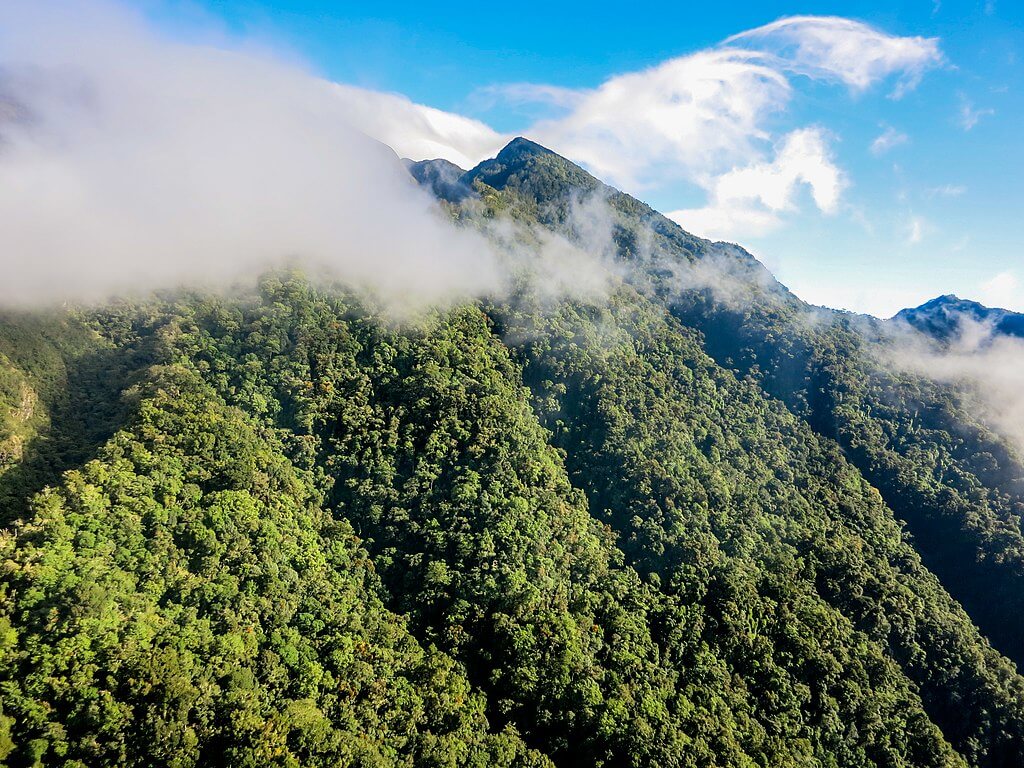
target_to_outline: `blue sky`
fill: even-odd
[[[1019,138],[1024,124],[1024,9],[1008,0],[925,0],[897,3],[673,3],[628,10],[625,4],[344,3],[323,0],[159,2],[144,0],[135,3],[172,36],[218,35],[271,49],[342,85],[359,126],[409,155],[446,156],[467,165],[487,156],[509,136],[521,134],[536,138],[667,213],[698,234],[741,242],[788,284],[809,301],[883,315],[949,291],[1024,311],[1024,145]],[[794,15],[804,19],[765,27]]]

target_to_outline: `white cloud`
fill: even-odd
[[[336,84],[332,87],[336,95],[346,107],[348,120],[362,131],[393,148],[399,155],[417,160],[443,158],[466,169],[493,155],[512,137],[498,133],[480,121],[412,102],[405,96],[368,90],[348,85]]]
[[[967,190],[964,185],[946,184],[934,187],[931,187],[926,190],[926,194],[930,197],[958,197],[964,194]]]
[[[1010,309],[1018,311],[1024,311],[1024,286],[1013,271],[1004,271],[981,284],[979,288],[978,300],[989,306]]]
[[[962,253],[970,245],[971,241],[970,235],[964,235],[949,246],[949,253]]]
[[[923,241],[928,224],[926,220],[922,217],[918,215],[911,215],[907,221],[906,226],[906,234],[907,242],[912,245],[916,245]]]
[[[735,238],[739,236],[762,234],[779,226],[781,213],[796,210],[796,197],[801,185],[807,185],[817,208],[828,215],[836,212],[841,192],[846,183],[844,176],[832,160],[823,132],[816,128],[804,128],[788,134],[776,149],[773,160],[740,167],[708,180],[709,205],[698,209],[680,210],[669,213],[669,217],[697,234],[713,238]]]
[[[885,363],[904,370],[909,370],[938,381],[956,385],[964,393],[966,405],[995,431],[1011,441],[1024,456],[1024,341],[1016,337],[994,334],[992,326],[965,319],[961,320],[958,336],[946,346],[940,346],[917,334],[909,334],[896,338],[890,353],[883,358]]]
[[[879,136],[874,139],[870,146],[870,151],[877,156],[884,154],[895,147],[906,143],[910,139],[907,135],[897,130],[891,126],[887,126]]]
[[[861,92],[889,76],[898,76],[893,95],[897,99],[916,86],[927,71],[941,65],[943,61],[937,38],[901,37],[887,34],[861,22],[839,17],[796,16],[781,19],[767,25],[732,36],[726,40],[726,45],[758,46],[775,54],[783,68],[819,79],[836,79]]]
[[[576,105],[564,116],[535,124],[527,133],[544,144],[588,166],[594,172],[613,183],[633,189],[668,178],[689,177],[733,165],[758,153],[759,144],[770,137],[762,124],[767,115],[783,108],[790,98],[790,85],[782,74],[765,64],[758,53],[730,50],[713,50],[671,60],[645,71],[614,77],[594,90],[580,92]]]
[[[427,195],[413,185],[392,153],[350,128],[347,108],[328,83],[263,53],[165,40],[125,7],[101,2],[5,0],[0,5],[0,91],[17,118],[0,122],[0,256],[3,265],[0,304],[65,299],[101,299],[110,293],[174,286],[181,282],[232,281],[285,258],[299,257],[398,306],[442,302],[500,288],[504,274],[482,235],[450,226]],[[433,128],[440,133],[449,125],[443,120]]]
[[[578,161],[611,182],[634,189],[669,178],[699,179],[702,174],[727,172],[741,164],[763,164],[766,146],[773,138],[767,125],[768,117],[785,109],[793,93],[788,74],[793,72],[828,81],[840,81],[860,91],[888,77],[897,77],[896,92],[901,94],[916,85],[926,71],[942,63],[937,39],[888,35],[866,24],[836,17],[792,17],[728,38],[722,46],[667,61],[650,69],[611,78],[596,89],[573,91],[520,84],[510,87],[517,101],[534,98],[560,106],[566,113],[532,126],[529,135]]]
[[[960,108],[958,114],[958,124],[966,131],[970,131],[978,124],[983,117],[990,116],[995,114],[995,110],[990,108],[976,108],[971,100],[967,98],[964,94],[960,94]]]
[[[490,106],[497,101],[515,104],[546,104],[563,108],[570,108],[579,105],[586,96],[584,92],[575,89],[558,86],[530,83],[509,83],[486,86],[475,90],[471,98],[477,103]]]

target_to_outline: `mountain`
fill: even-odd
[[[461,180],[466,171],[455,164],[443,159],[419,161],[406,160],[404,162],[408,171],[419,184],[428,189],[438,198],[453,203],[458,203],[472,194],[472,189]]]
[[[736,376],[754,378],[765,393],[780,402],[823,437],[835,441],[913,534],[917,551],[998,647],[1019,663],[1024,662],[1024,536],[1020,524],[1024,478],[1020,450],[979,418],[964,391],[910,374],[885,361],[900,355],[883,324],[873,319],[809,306],[781,286],[753,257],[737,246],[698,239],[633,198],[608,188],[569,161],[526,140],[515,140],[496,158],[470,171],[462,180],[507,197],[506,208],[522,208],[551,227],[564,226],[571,201],[596,192],[607,200],[620,259],[644,266],[629,273],[632,282],[663,305],[676,320],[701,334],[704,351]]]
[[[348,289],[320,285],[290,271],[268,272],[248,291],[169,294],[103,306],[0,315],[0,704],[0,761],[3,765],[462,766],[1017,766],[1024,749],[1024,682],[1014,662],[1022,660],[1024,466],[1017,448],[972,413],[960,390],[884,364],[892,339],[881,323],[805,305],[739,246],[696,238],[642,203],[607,186],[558,155],[522,138],[466,173],[435,160],[408,168],[462,227],[506,220],[587,244],[580,211],[601,212],[616,262],[605,295],[554,301],[523,284],[515,293],[437,311],[399,326]]]
[[[915,308],[904,309],[893,318],[895,322],[907,324],[941,341],[948,341],[959,336],[965,323],[969,322],[984,326],[996,335],[1004,335],[1024,338],[1024,314],[1016,313],[1004,309],[990,308],[974,301],[961,299],[954,295],[945,295],[927,302]]]

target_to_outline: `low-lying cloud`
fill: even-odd
[[[897,333],[885,359],[885,365],[917,374],[936,381],[957,386],[966,396],[965,405],[986,424],[1013,444],[1024,459],[1024,339],[995,332],[992,326],[966,317],[960,320],[958,332],[951,340],[940,343],[921,333],[908,329]]]
[[[323,266],[348,283],[368,289],[392,306],[421,305],[501,290],[507,275],[499,257],[481,234],[449,224],[431,197],[411,180],[392,151],[353,129],[349,106],[335,94],[335,86],[296,66],[242,46],[216,47],[165,40],[135,14],[116,4],[6,0],[0,7],[0,253],[4,264],[0,304],[69,300],[99,300],[112,293],[234,279],[288,257]]]

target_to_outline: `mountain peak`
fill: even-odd
[[[907,324],[938,339],[948,340],[957,337],[964,321],[970,321],[990,325],[994,333],[1015,336],[1024,336],[1024,315],[999,308],[990,308],[976,301],[961,298],[953,294],[947,294],[935,298],[916,307],[902,310],[892,319]]]
[[[522,202],[539,222],[563,230],[573,216],[573,206],[594,196],[599,198],[612,229],[616,246],[624,260],[660,258],[683,262],[709,257],[722,260],[717,268],[727,268],[733,276],[744,275],[761,290],[789,297],[788,291],[771,276],[760,262],[740,247],[724,243],[715,243],[693,235],[643,202],[604,183],[576,163],[537,143],[523,137],[515,137],[493,158],[482,162],[462,176],[460,181],[467,188],[473,189],[480,183]]]
[[[432,191],[435,196],[448,202],[457,203],[473,194],[472,189],[462,182],[461,178],[466,173],[464,169],[445,159],[437,159],[414,161],[406,159],[404,162],[408,171],[420,185]]]
[[[511,187],[538,202],[549,202],[563,196],[571,190],[589,192],[603,186],[597,179],[577,165],[553,151],[523,137],[518,137],[510,141],[494,158],[482,162],[463,176],[462,181],[470,188],[476,179],[498,190]]]
[[[503,162],[521,161],[531,157],[543,155],[555,155],[556,153],[549,149],[531,140],[521,137],[516,137],[511,140],[498,154],[494,159]]]
[[[955,294],[950,293],[936,297],[916,307],[904,309],[899,314],[904,316],[912,314],[929,313],[934,313],[938,312],[947,314],[956,313],[985,313],[999,310],[994,310],[976,301],[961,298]]]

